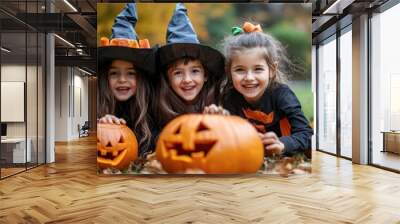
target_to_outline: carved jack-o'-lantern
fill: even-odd
[[[98,124],[97,129],[97,162],[99,167],[103,168],[110,167],[110,168],[123,169],[128,167],[131,161],[136,160],[138,155],[138,145],[137,140],[134,134],[128,127],[124,125],[106,124]]]
[[[183,115],[171,121],[163,130],[160,135],[157,143],[156,154],[164,169],[170,173],[182,173],[189,169],[194,170],[202,170],[207,173],[252,173],[257,171],[260,167],[263,161],[264,154],[263,145],[254,127],[248,122],[240,117],[234,116],[190,114],[191,115]]]

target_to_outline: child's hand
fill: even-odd
[[[269,132],[262,134],[263,133],[259,133],[259,135],[265,148],[265,155],[267,156],[271,156],[278,155],[282,154],[282,153],[284,149],[284,145],[279,139],[277,135],[273,132]]]
[[[116,124],[120,125],[121,124],[126,125],[126,121],[125,120],[121,118],[117,118],[117,117],[113,115],[108,114],[104,116],[105,117],[100,118],[98,122],[101,123]]]
[[[211,104],[211,105],[205,107],[203,111],[203,113],[208,114],[215,114],[226,115],[230,115],[229,111],[220,106],[216,106],[215,104]]]

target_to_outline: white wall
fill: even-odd
[[[45,134],[44,127],[45,123],[44,118],[44,88],[42,67],[30,66],[29,64],[26,68],[25,64],[5,64],[1,66],[2,81],[22,82],[26,83],[26,108],[25,103],[21,110],[27,117],[25,122],[7,122],[7,138],[25,138],[25,134],[29,140],[31,150],[32,160],[34,163],[38,157],[39,159],[38,163],[44,163],[44,132]],[[13,113],[13,111],[6,111],[13,109],[7,108],[1,108],[2,112]],[[27,76],[27,82],[25,79]],[[22,94],[24,93],[22,89]]]
[[[25,65],[21,65],[16,64],[12,65],[2,65],[1,68],[1,81],[16,81],[25,82],[25,78],[26,70]],[[25,137],[25,122],[7,122],[7,137]],[[28,96],[32,96],[34,94],[31,94],[27,93]],[[32,67],[28,67],[28,71],[32,69]],[[1,108],[1,110],[7,110],[7,108]]]
[[[70,79],[69,74],[69,69],[66,67],[56,67],[55,70],[55,128],[55,141],[68,141],[68,130],[69,126],[68,124],[69,110],[68,112],[69,105],[68,101],[70,96],[68,96]]]
[[[56,130],[55,137],[55,141],[67,141],[79,138],[78,128],[78,124],[83,125],[88,119],[88,78],[83,76],[84,74],[75,68],[69,67],[56,67],[56,77],[55,108]]]
[[[23,65],[13,64],[15,65],[2,65],[1,68],[1,80],[4,81],[21,81],[25,82],[25,64]]]
[[[75,107],[75,111],[74,128],[75,126],[76,128],[78,124],[83,125],[85,121],[88,121],[88,77],[86,76],[81,76],[85,74],[78,71],[78,75],[75,75],[75,83],[74,81],[75,89],[75,94],[77,93],[76,90],[80,89],[80,98],[78,98],[76,94],[75,97],[75,105],[79,105]],[[74,131],[76,131],[75,136],[78,136],[78,131],[75,127]],[[78,99],[81,102],[77,102]],[[80,109],[81,111],[78,110]]]

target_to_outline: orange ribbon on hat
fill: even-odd
[[[115,38],[111,39],[111,40],[106,37],[102,37],[100,40],[100,45],[101,47],[108,46],[118,46],[134,48],[150,48],[150,45],[148,39],[143,39],[139,40],[139,44],[137,40],[135,40],[124,38]]]

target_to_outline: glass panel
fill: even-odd
[[[340,70],[341,68],[340,77],[340,103],[341,137],[341,155],[347,157],[352,158],[352,34],[351,30],[341,35],[340,40]]]
[[[28,167],[32,167],[37,165],[38,156],[37,152],[38,148],[37,139],[38,126],[37,111],[38,87],[37,89],[38,73],[38,69],[37,65],[38,61],[38,51],[37,46],[38,36],[36,32],[27,33],[28,42],[28,51],[27,74],[27,109],[27,141],[29,145],[31,153],[30,154],[30,158],[28,161]]]
[[[400,33],[392,27],[397,27],[397,24],[400,19],[400,5],[397,5],[392,8],[380,14],[375,15],[372,19],[372,71],[371,86],[372,90],[371,109],[372,123],[371,127],[372,137],[372,163],[393,169],[400,170],[400,105],[399,101],[400,89],[400,64],[398,60],[398,52],[400,52],[400,45],[397,43],[400,37]]]
[[[38,164],[42,164],[45,163],[45,61],[46,57],[45,50],[45,34],[40,33],[38,37],[39,41],[38,46],[38,75],[37,79],[38,85],[38,119],[38,144],[37,150],[38,148]]]
[[[336,154],[336,41],[335,37],[332,37],[333,40],[319,46],[318,51],[318,98],[318,106],[319,104],[318,113],[318,128],[319,126],[318,135],[318,144],[319,149],[325,151]]]
[[[4,133],[0,150],[0,156],[1,178],[23,170],[27,167],[32,167],[45,161],[44,135],[45,121],[45,106],[44,102],[45,96],[45,77],[44,73],[45,57],[45,36],[33,28],[38,21],[31,21],[40,18],[34,15],[36,13],[43,13],[45,10],[45,0],[38,1],[12,0],[2,0],[1,7],[10,13],[0,12],[0,19],[1,48],[1,72],[2,92],[3,96],[7,96],[14,103],[3,102],[0,108],[2,113],[7,114],[2,117]],[[26,24],[24,21],[28,21],[32,26]],[[7,103],[11,105],[2,105]]]
[[[1,172],[3,177],[25,170],[25,163],[30,160],[31,150],[26,151],[26,130],[25,107],[26,73],[26,37],[25,33],[2,32],[1,37],[1,46],[7,50],[1,50],[1,66],[1,119],[3,126],[6,125],[1,142],[2,169]]]

